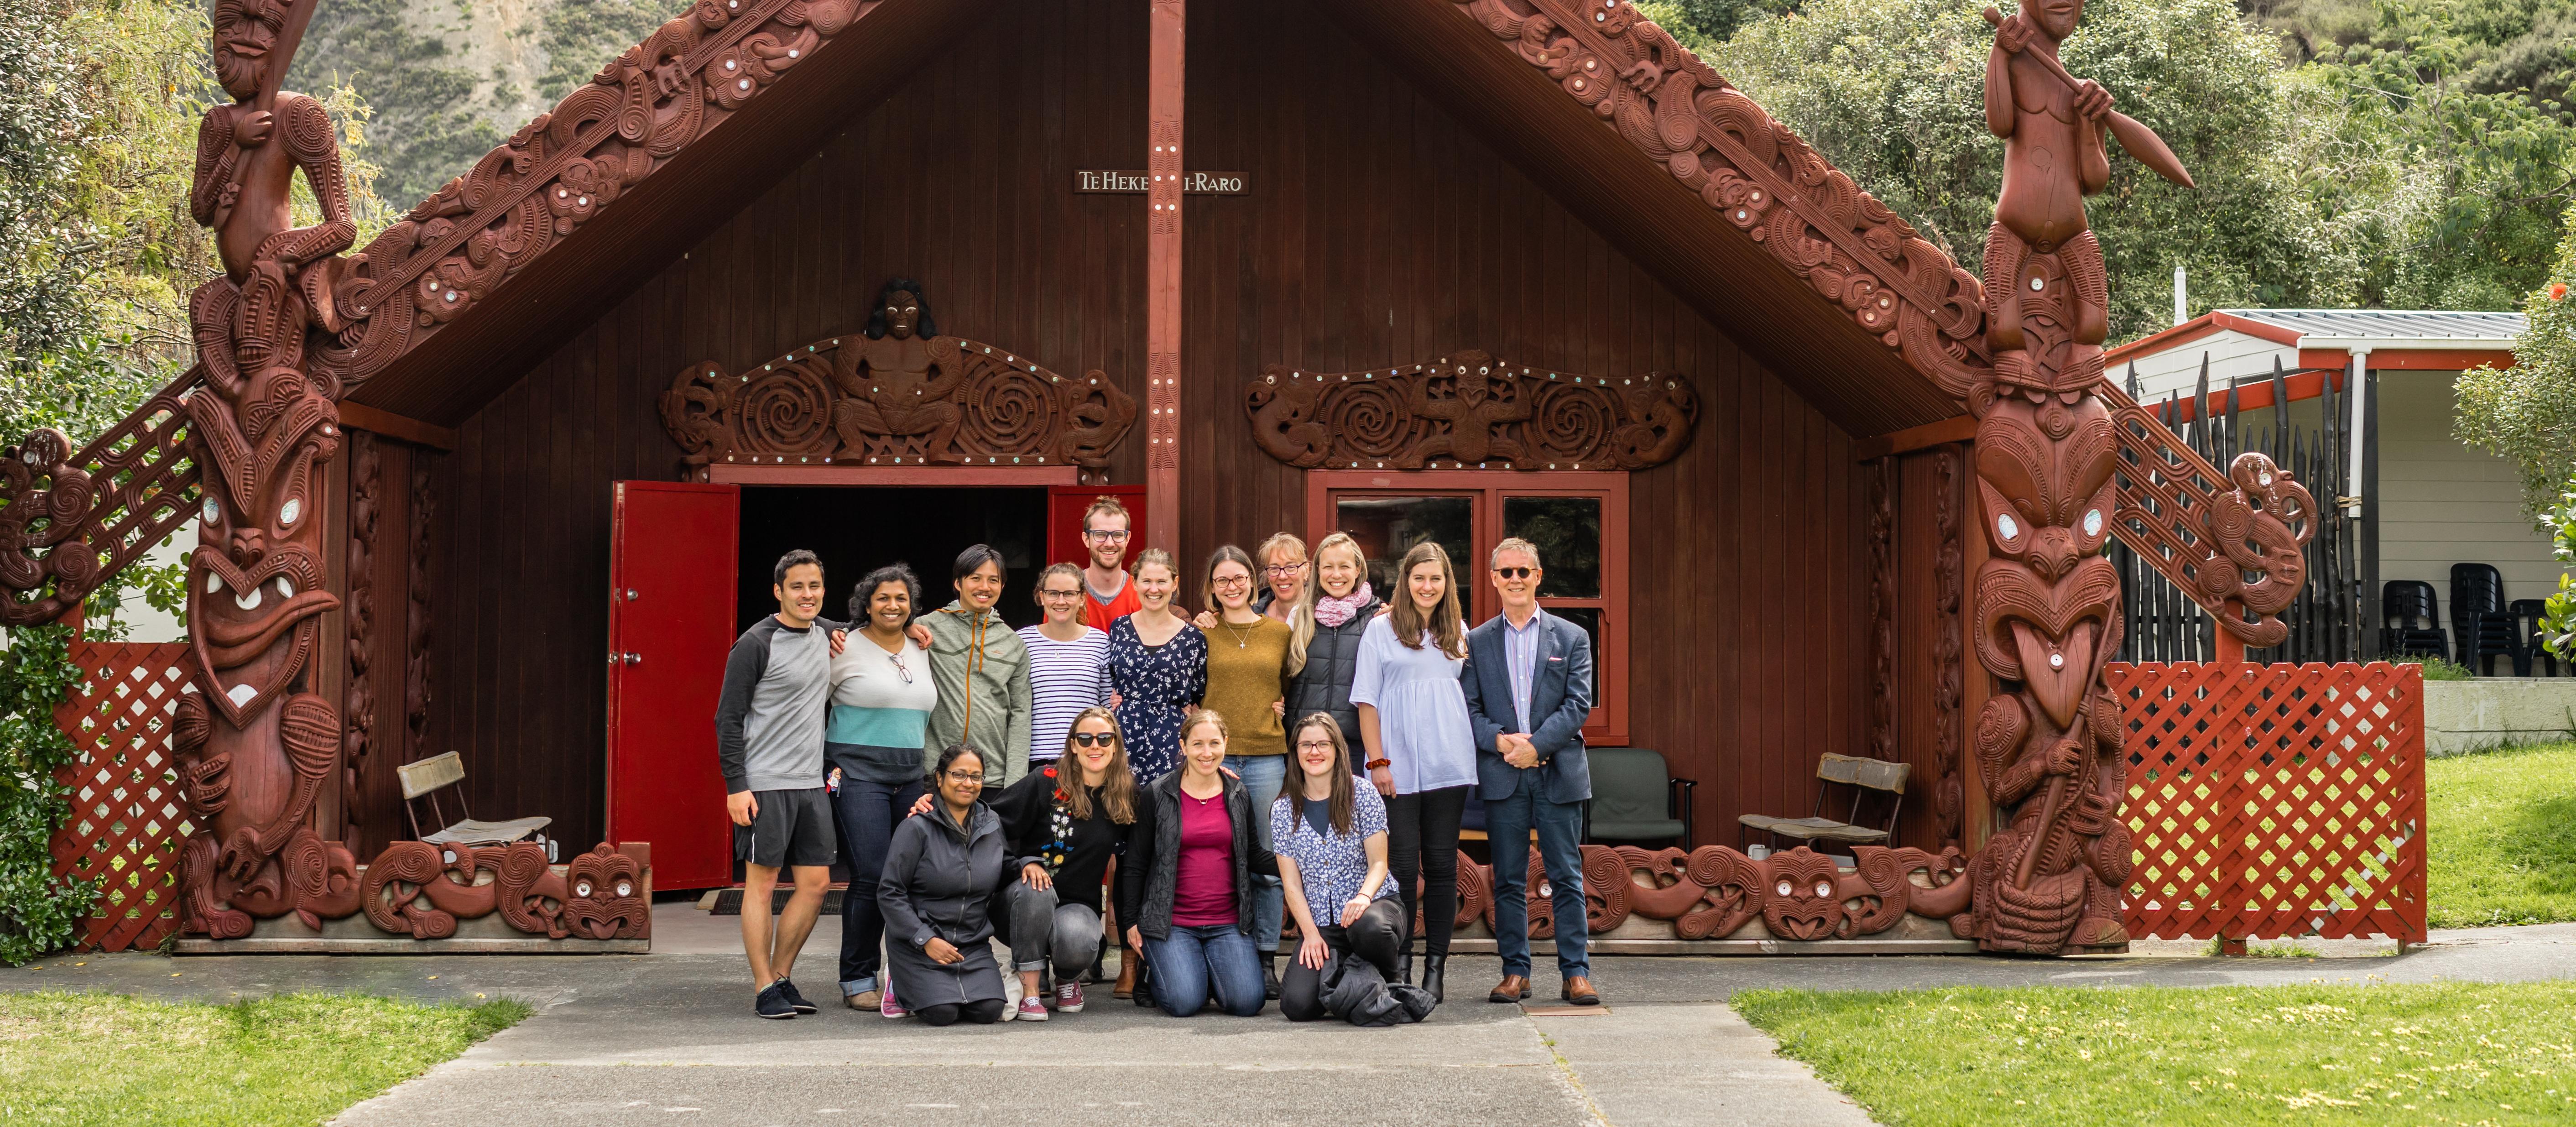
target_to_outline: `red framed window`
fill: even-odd
[[[1459,571],[1471,627],[1501,612],[1487,566],[1488,552],[1502,539],[1516,535],[1537,545],[1545,573],[1539,600],[1544,609],[1587,629],[1594,652],[1593,712],[1584,732],[1588,745],[1621,746],[1628,742],[1626,677],[1628,666],[1628,475],[1622,472],[1422,471],[1312,470],[1307,475],[1309,545],[1338,530],[1354,537],[1368,558],[1369,582],[1382,599],[1399,594],[1393,570],[1405,552],[1425,539],[1441,543]]]

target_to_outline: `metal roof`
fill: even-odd
[[[2337,340],[2399,341],[2413,340],[2508,347],[2527,325],[2523,314],[2512,312],[2346,309],[2253,309],[2222,309],[2231,316],[2267,323],[2302,334],[2301,346],[2320,347]]]

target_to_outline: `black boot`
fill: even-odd
[[[1397,983],[1411,984],[1412,980],[1412,952],[1408,949],[1400,952],[1397,961]]]
[[[1270,1000],[1277,1000],[1281,993],[1281,985],[1278,973],[1279,951],[1261,952],[1265,997]]]
[[[1445,961],[1446,955],[1425,955],[1421,987],[1432,996],[1435,1002],[1443,1001]]]

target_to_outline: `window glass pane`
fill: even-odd
[[[1593,657],[1592,670],[1591,700],[1596,708],[1600,706],[1602,700],[1599,687],[1599,678],[1602,666],[1601,647],[1601,609],[1596,607],[1571,607],[1547,606],[1547,613],[1570,621],[1583,628],[1590,637]]]
[[[1549,598],[1596,598],[1601,596],[1602,501],[1596,497],[1530,496],[1503,499],[1504,534],[1530,540],[1539,550],[1545,575],[1539,595]],[[1476,570],[1485,570],[1480,559]]]
[[[1368,562],[1368,580],[1379,599],[1397,598],[1401,587],[1395,573],[1404,554],[1416,544],[1427,540],[1439,543],[1450,556],[1453,568],[1474,575],[1480,572],[1471,566],[1474,499],[1468,496],[1342,497],[1336,499],[1335,528],[1355,538]]]

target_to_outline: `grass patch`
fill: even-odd
[[[1970,988],[1884,992],[1765,990],[1736,993],[1731,1005],[1889,1127],[1938,1125],[2271,1124],[2566,1124],[2576,1113],[2576,982],[2524,984],[2324,985],[2254,988]]]
[[[432,1005],[373,997],[303,994],[265,998],[224,1005],[161,1002],[107,994],[42,993],[0,994],[0,1122],[35,1125],[314,1124],[418,1074],[534,1012],[525,1003],[503,1000],[474,1006]]]
[[[2576,920],[2576,743],[2558,743],[2434,759],[2427,763],[2428,845],[2428,922],[2436,928],[2531,924]]]
[[[2475,672],[2468,667],[2441,657],[2426,657],[2421,660],[2423,679],[2429,681],[2466,681],[2475,679]]]

